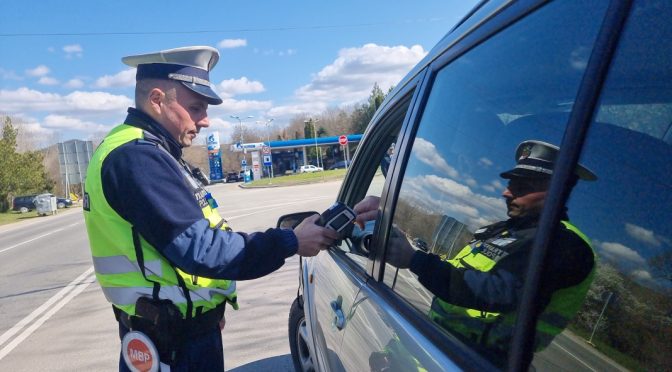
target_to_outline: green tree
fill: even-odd
[[[352,133],[363,133],[376,112],[383,102],[386,96],[376,82],[373,87],[367,102],[356,106],[352,114]]]
[[[4,212],[8,210],[12,198],[17,195],[35,193],[53,190],[54,183],[49,179],[45,168],[43,164],[44,156],[40,151],[27,151],[20,154],[17,150],[17,146],[18,128],[15,128],[10,117],[5,116],[3,121],[2,136],[0,140],[0,211]]]

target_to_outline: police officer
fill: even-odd
[[[220,56],[215,48],[197,46],[126,57],[121,60],[136,69],[135,108],[129,108],[125,123],[113,128],[96,150],[89,164],[85,186],[84,213],[96,275],[106,298],[113,306],[122,340],[138,332],[147,336],[156,348],[162,362],[174,371],[189,370],[224,371],[221,327],[226,302],[237,309],[236,281],[258,278],[277,270],[291,255],[313,256],[330,245],[338,237],[334,231],[315,225],[316,216],[307,219],[294,230],[271,229],[249,234],[233,232],[218,213],[216,201],[204,187],[207,180],[198,169],[194,169],[182,159],[182,148],[190,146],[201,129],[209,126],[207,106],[221,104],[222,100],[210,87],[209,74]],[[128,370],[123,349],[119,369]]]
[[[399,268],[408,268],[417,275],[419,282],[435,295],[429,314],[431,318],[464,340],[485,349],[495,358],[504,358],[512,332],[513,314],[518,305],[533,241],[537,228],[539,217],[544,205],[558,150],[556,146],[540,141],[529,140],[521,143],[516,150],[516,164],[514,168],[500,174],[509,182],[502,195],[506,200],[508,219],[476,230],[472,241],[453,257],[445,260],[436,255],[413,249],[404,235],[392,232],[385,261]],[[589,239],[575,226],[570,223],[567,214],[563,212],[560,225],[549,250],[548,266],[542,280],[540,309],[544,309],[537,325],[537,350],[545,347],[553,337],[562,331],[580,307],[594,275],[595,257]],[[354,207],[359,225],[376,217],[379,200],[375,197],[367,197]],[[577,165],[572,182],[576,183],[579,179],[591,181],[598,178],[583,165]]]

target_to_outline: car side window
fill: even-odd
[[[368,134],[366,138],[372,138],[363,146],[359,145],[356,160],[349,172],[356,172],[358,176],[355,184],[348,185],[352,190],[348,204],[352,207],[366,195],[381,196],[386,182],[386,178],[392,159],[395,155],[395,145],[408,111],[413,94],[413,90],[399,100],[395,108],[391,110],[375,124],[373,133]],[[345,253],[359,265],[364,268],[370,255],[369,245],[376,221],[371,221],[362,228],[355,224],[347,237],[338,244],[337,248]]]
[[[578,316],[570,325],[573,335],[593,345],[590,351],[600,353],[600,359],[609,361],[611,365],[600,369],[615,370],[614,365],[620,365],[625,370],[668,371],[672,365],[672,283],[672,179],[672,74],[670,63],[672,44],[672,8],[648,1],[635,1],[608,74],[580,160],[596,174],[598,179],[594,182],[577,185],[568,202],[572,220],[590,238],[597,257],[594,278]],[[537,366],[547,366],[553,359],[551,355],[538,353],[534,361]]]
[[[532,175],[507,173],[540,148],[556,148],[560,143],[605,11],[605,4],[572,0],[550,3],[469,51],[438,71],[420,119],[394,208],[391,232],[387,239],[383,282],[441,331],[454,336],[499,367],[505,364],[536,226],[550,178],[544,168],[526,164]],[[591,255],[588,246],[568,231],[572,244],[566,251],[579,251],[584,256]],[[583,281],[592,263],[588,263],[570,274]],[[561,290],[564,286],[557,284],[552,290]]]

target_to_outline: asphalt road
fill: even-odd
[[[119,344],[116,324],[110,306],[104,298],[94,277],[81,208],[72,208],[56,214],[0,227],[0,371],[117,371]],[[287,320],[290,306],[296,293],[298,279],[298,259],[293,257],[279,270],[264,278],[238,283],[240,311],[227,310],[227,323],[224,333],[225,364],[227,371],[293,371],[287,338]],[[208,188],[220,204],[219,211],[235,230],[250,232],[274,227],[279,216],[288,213],[311,210],[324,211],[334,200],[340,185],[340,181],[280,188],[242,189],[236,184],[220,184]]]

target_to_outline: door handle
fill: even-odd
[[[342,330],[344,328],[345,322],[345,316],[341,308],[341,304],[340,303],[336,301],[332,301],[331,303],[331,307],[334,313],[335,313],[334,318],[332,322],[332,327],[334,327],[338,329],[338,330]]]

